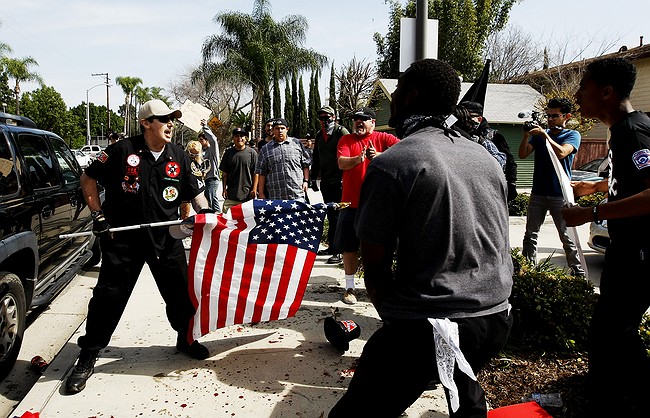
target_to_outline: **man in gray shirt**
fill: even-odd
[[[198,137],[203,149],[203,159],[207,162],[208,166],[205,176],[205,195],[211,208],[218,213],[221,211],[218,199],[219,175],[219,149],[216,136],[213,133],[205,120],[201,120],[202,129],[199,133]]]
[[[485,394],[475,377],[481,369],[505,344],[512,324],[508,300],[512,286],[512,268],[508,235],[507,185],[499,163],[480,145],[462,138],[446,125],[446,117],[453,112],[460,90],[460,82],[454,69],[444,62],[432,58],[414,62],[400,78],[392,99],[390,124],[402,140],[373,160],[363,182],[355,226],[361,245],[365,284],[371,300],[384,324],[367,341],[348,390],[330,412],[329,417],[366,416],[400,416],[422,393],[433,380],[439,379],[444,384],[451,417],[484,417],[487,412]]]

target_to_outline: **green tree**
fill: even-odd
[[[15,84],[14,91],[16,107],[15,108],[15,113],[20,115],[20,83],[30,81],[36,82],[42,85],[43,81],[41,77],[38,73],[31,70],[30,68],[38,65],[37,61],[31,57],[27,57],[20,59],[3,56],[0,60],[0,64],[10,79],[11,78],[15,80]]]
[[[438,20],[439,27],[438,58],[448,62],[467,80],[473,80],[479,75],[483,65],[482,58],[489,35],[499,31],[505,27],[512,6],[521,0],[428,0],[428,6],[429,18]],[[403,9],[396,0],[388,0],[391,5],[389,33],[385,36],[375,33],[375,40],[379,57],[377,64],[380,77],[396,78],[399,73],[399,31],[400,27],[399,18],[404,17],[414,18],[416,14],[416,1],[409,0]]]
[[[124,133],[129,136],[132,135],[137,125],[135,110],[133,106],[134,94],[136,87],[143,83],[141,79],[137,77],[123,76],[118,76],[115,80],[117,84],[121,87],[125,95],[125,103],[122,117],[123,116],[125,121],[124,128]]]
[[[298,76],[296,71],[293,71],[291,78],[291,92],[292,102],[294,106],[294,110],[292,112],[292,119],[287,119],[288,123],[290,123],[293,131],[299,122],[298,121],[300,114],[300,109],[296,106],[299,106],[298,87]]]
[[[293,123],[294,113],[294,105],[293,98],[291,92],[290,80],[286,78],[285,83],[285,96],[284,113],[284,117],[287,121],[287,123]]]
[[[14,112],[15,103],[11,103],[13,102],[14,93],[9,86],[9,79],[7,75],[4,71],[0,70],[0,105],[3,112]]]
[[[85,112],[83,117],[74,114],[71,110],[67,110],[65,116],[60,123],[60,130],[59,134],[68,144],[70,148],[80,148],[85,144],[86,140],[85,117]]]
[[[338,107],[336,93],[336,76],[334,66],[332,62],[331,70],[329,86],[329,106],[332,107],[335,112],[335,115],[338,115]]]
[[[296,124],[292,131],[294,136],[298,138],[305,138],[308,128],[307,106],[302,76],[299,78],[298,97],[298,116],[296,119]]]
[[[320,77],[320,71],[315,71],[317,72],[312,73],[310,86],[308,115],[308,119],[309,133],[313,138],[315,135],[321,129],[321,125],[318,116],[318,111],[321,107],[321,102],[318,81]]]
[[[279,73],[276,67],[274,70],[273,85],[273,111],[272,113],[274,118],[278,118],[282,116],[281,109],[281,97],[279,81]]]
[[[202,50],[204,64],[212,64],[212,80],[229,80],[245,83],[251,88],[253,95],[252,105],[253,133],[261,132],[264,112],[264,101],[269,92],[274,70],[278,69],[279,77],[288,77],[293,71],[316,68],[328,62],[326,57],[312,50],[301,47],[305,40],[308,26],[305,16],[295,15],[288,16],[277,22],[271,16],[269,0],[255,0],[252,15],[239,12],[224,12],[216,15],[213,21],[221,26],[222,33],[209,36],[204,42]]]
[[[34,121],[40,129],[51,131],[62,136],[61,122],[65,119],[67,111],[67,107],[62,97],[53,87],[44,86],[33,91],[23,94],[21,101],[24,116],[28,117]]]

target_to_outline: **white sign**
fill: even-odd
[[[399,71],[404,72],[416,59],[416,53],[415,49],[416,41],[416,18],[400,18],[400,60]],[[426,28],[426,34],[427,42],[425,54],[425,58],[437,58],[438,46],[438,20],[432,19],[427,19]]]
[[[196,103],[192,103],[188,98],[183,104],[180,109],[182,113],[182,117],[178,120],[186,126],[196,132],[201,131],[201,120],[209,121],[211,113],[212,113],[210,109]]]

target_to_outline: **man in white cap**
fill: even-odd
[[[81,178],[82,191],[93,218],[93,232],[101,242],[102,262],[97,283],[89,303],[85,334],[77,340],[81,351],[76,366],[66,382],[66,392],[73,394],[85,389],[87,379],[92,375],[99,351],[107,346],[131,295],[143,266],[147,263],[165,302],[168,320],[177,334],[176,349],[196,359],[209,358],[209,349],[192,339],[188,324],[196,311],[188,295],[186,255],[181,241],[172,237],[167,228],[151,228],[112,233],[109,228],[138,224],[177,220],[179,207],[182,201],[191,201],[195,211],[199,213],[211,212],[203,192],[191,170],[189,157],[181,147],[171,143],[174,121],[181,116],[181,110],[172,110],[161,100],[152,100],[143,104],[138,114],[141,134],[117,142],[107,147],[85,171]],[[101,203],[97,183],[102,185],[105,191],[105,201]]]

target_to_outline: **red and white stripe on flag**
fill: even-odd
[[[190,324],[191,335],[196,339],[210,332],[230,325],[283,319],[295,315],[301,303],[311,272],[322,233],[327,204],[310,205],[302,202],[274,200],[252,200],[240,205],[232,207],[227,214],[197,214],[195,218],[189,264],[189,293],[197,311]]]

